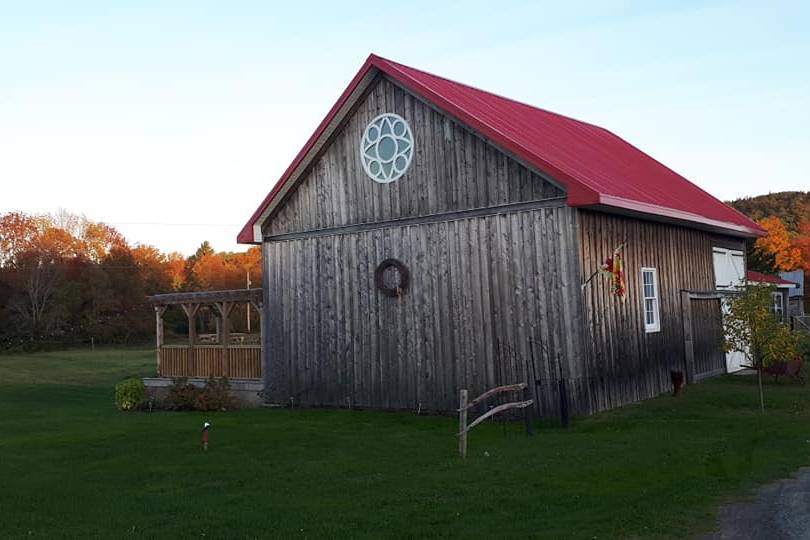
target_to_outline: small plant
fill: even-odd
[[[142,380],[138,378],[129,378],[118,383],[115,387],[115,399],[117,407],[121,410],[127,411],[136,409],[144,402],[145,396],[145,388]]]
[[[798,336],[771,313],[773,287],[748,284],[740,295],[732,299],[727,312],[723,318],[724,336],[724,350],[742,352],[757,371],[761,410],[764,412],[764,396],[762,388],[762,369],[776,362],[791,360],[799,355]]]
[[[195,403],[195,409],[202,411],[222,411],[234,408],[234,404],[230,392],[230,384],[227,378],[216,379],[212,377],[207,380],[206,385],[196,398]]]
[[[235,408],[235,403],[230,393],[230,381],[226,378],[211,378],[206,381],[205,387],[201,388],[191,383],[185,378],[178,378],[170,388],[164,407],[170,410],[183,411],[197,410],[202,411],[222,411]]]
[[[810,362],[810,333],[797,333],[798,337],[798,357],[802,359],[805,362]]]
[[[196,405],[197,399],[202,390],[192,384],[185,378],[177,378],[169,391],[166,406],[171,410],[194,410]]]

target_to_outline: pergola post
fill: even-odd
[[[156,319],[156,372],[159,377],[161,373],[161,351],[164,340],[164,333],[163,316],[168,306],[160,305],[154,306]]]
[[[229,318],[234,306],[234,302],[228,301],[222,301],[215,304],[221,318],[221,335],[222,355],[223,377],[229,377],[230,373],[229,366],[229,353],[228,349],[230,340],[230,322]]]
[[[187,373],[194,373],[195,355],[194,349],[196,341],[196,316],[200,307],[200,303],[183,303],[181,306],[187,316],[188,322],[188,335],[189,341],[187,361]]]

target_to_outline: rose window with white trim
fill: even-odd
[[[399,179],[407,170],[412,160],[414,139],[409,125],[401,116],[391,113],[385,113],[374,118],[365,129],[361,143],[361,160],[365,171],[372,180],[381,183],[388,183]]]

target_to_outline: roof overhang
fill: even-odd
[[[153,306],[162,306],[187,304],[210,304],[228,301],[261,303],[263,296],[263,289],[252,289],[219,290],[209,291],[181,292],[153,295],[146,298]]]
[[[792,283],[778,283],[766,281],[748,280],[750,284],[751,283],[757,285],[762,285],[775,287],[781,289],[792,289],[797,287],[797,285]]]
[[[701,215],[656,205],[652,205],[602,194],[598,196],[600,203],[593,205],[584,205],[570,204],[574,206],[653,221],[678,225],[714,233],[744,238],[759,238],[767,234],[764,230],[751,228],[728,222],[709,219]]]

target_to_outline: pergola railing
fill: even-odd
[[[258,379],[262,377],[261,345],[246,345],[239,343],[233,343],[230,325],[230,315],[235,305],[243,303],[259,312],[260,332],[263,331],[262,289],[239,289],[233,290],[192,292],[161,294],[148,297],[155,310],[156,320],[157,372],[159,376],[174,377],[221,377]],[[188,317],[188,345],[165,345],[163,317],[167,308],[174,305],[179,306]],[[197,334],[197,316],[202,306],[212,306],[218,317],[218,345],[201,344]]]

